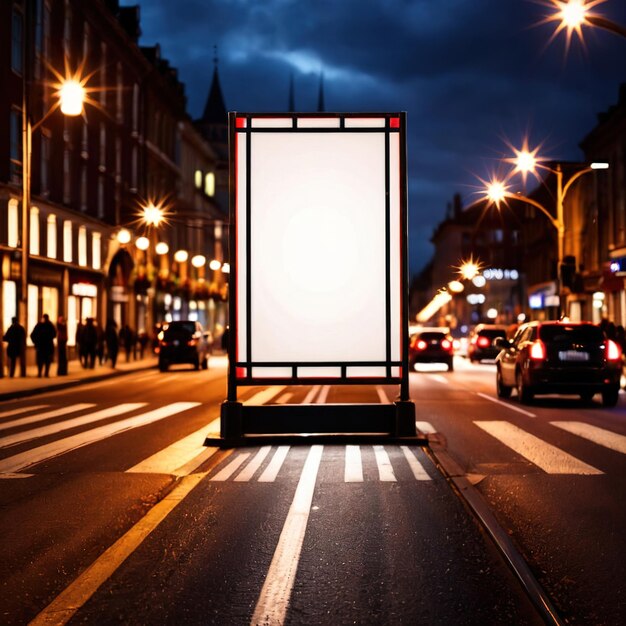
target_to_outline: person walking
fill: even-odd
[[[21,370],[22,376],[26,376],[25,372],[26,332],[23,326],[20,325],[17,317],[13,317],[11,327],[10,325],[3,337],[3,341],[7,343],[7,354],[9,361],[9,376],[14,377],[18,357],[21,361]]]
[[[111,361],[111,367],[115,369],[119,350],[119,345],[117,327],[117,323],[112,318],[107,321],[105,332],[105,339],[107,350],[107,354]]]
[[[59,316],[57,322],[57,376],[64,376],[68,374],[67,344],[68,340],[67,324],[63,316]]]
[[[81,344],[85,357],[85,368],[94,369],[95,365],[97,349],[98,337],[97,329],[94,323],[94,318],[90,317],[87,320],[82,332],[82,337]]]
[[[77,326],[75,340],[75,349],[78,356],[81,367],[86,368],[87,366],[87,361],[82,341],[85,325],[80,320]]]
[[[41,321],[37,323],[31,333],[30,337],[35,347],[38,372],[38,377],[42,377],[42,371],[49,378],[49,370],[54,354],[54,340],[57,334],[54,325],[50,322],[48,314],[44,314]]]
[[[136,339],[135,333],[129,325],[125,324],[123,328],[120,330],[119,337],[120,341],[123,345],[125,350],[126,356],[126,362],[130,361],[131,354],[134,354]]]

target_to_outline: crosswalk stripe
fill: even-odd
[[[294,395],[294,393],[290,392],[288,392],[283,394],[274,401],[278,404],[285,404],[289,402]]]
[[[141,403],[132,403],[122,404],[68,420],[61,422],[24,431],[0,438],[0,447],[6,447],[66,430],[76,427],[123,414],[140,408],[148,404],[143,402]]]
[[[416,457],[414,453],[406,446],[400,446],[416,480],[421,481],[427,481],[431,480],[431,478],[422,465]]]
[[[600,470],[583,462],[569,454],[508,422],[502,421],[474,421],[477,426],[549,474],[568,474],[591,475],[604,474]]]
[[[509,409],[528,416],[535,418],[536,414],[516,406],[508,402],[505,402],[484,393],[476,392],[476,395],[492,402],[496,403]]]
[[[264,446],[259,450],[255,456],[250,462],[234,480],[240,482],[249,481],[270,452],[271,446]]]
[[[52,410],[44,413],[40,413],[36,415],[22,418],[0,424],[0,430],[3,430],[50,419],[87,409],[95,407],[97,405],[90,403],[80,403]]]
[[[423,433],[430,434],[435,434],[437,431],[430,422],[424,421],[416,421],[415,423],[418,430]]]
[[[379,398],[380,403],[385,404],[389,404],[390,400],[385,391],[379,384],[375,388],[377,394]]]
[[[286,386],[282,385],[283,386],[272,386],[262,390],[256,393],[252,396],[243,402],[244,405],[248,405],[252,404],[257,405],[263,404],[267,402],[276,396],[285,389]]]
[[[396,478],[388,455],[383,446],[380,445],[373,446],[379,473],[379,479],[383,482],[395,482]]]
[[[324,385],[322,388],[320,393],[316,400],[317,405],[318,404],[322,404],[326,403],[326,400],[328,396],[330,389],[330,385]]]
[[[35,405],[33,406],[26,406],[6,411],[0,413],[0,418],[8,417],[22,413],[25,413],[46,408],[50,405]]]
[[[589,424],[573,421],[555,421],[549,423],[552,425],[597,444],[621,453],[626,455],[626,436],[621,435]]]
[[[230,463],[214,476],[209,480],[214,481],[225,481],[229,479],[236,471],[247,459],[250,455],[250,453],[241,453],[234,458]]]
[[[283,464],[288,452],[289,452],[290,446],[279,446],[273,456],[271,461],[259,478],[257,482],[274,482]]]
[[[124,431],[143,426],[198,406],[199,402],[176,402],[130,418],[102,426],[40,446],[22,453],[0,460],[0,473],[18,472],[33,465],[68,452],[75,449],[101,440]]]
[[[182,476],[190,473],[216,452],[218,448],[208,448],[203,445],[208,432],[212,431],[219,421],[218,417],[208,424],[180,440],[177,441],[130,468],[125,471],[129,473],[161,473]],[[190,465],[194,460],[198,462],[190,470]],[[208,450],[212,450],[208,455],[204,454]]]
[[[320,385],[316,385],[312,387],[312,388],[307,394],[303,401],[303,404],[308,404],[312,403],[314,398],[317,394],[319,391],[321,387]]]
[[[357,445],[346,445],[345,461],[344,482],[363,482],[363,475],[361,453],[360,447]]]

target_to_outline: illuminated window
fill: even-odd
[[[213,172],[208,172],[205,177],[205,191],[206,195],[213,197],[215,193],[215,176]]]
[[[65,220],[63,226],[63,261],[71,263],[73,259],[72,240],[72,222],[69,220]]]
[[[81,266],[87,266],[87,231],[85,226],[80,226],[78,230],[78,264]]]
[[[51,321],[56,324],[56,321],[58,317],[58,288],[44,287],[41,288],[41,299],[42,307],[41,314],[47,313]]]
[[[19,238],[18,201],[12,198],[8,203],[8,221],[7,219],[8,235],[7,242],[8,246],[16,248],[18,246]]]
[[[2,282],[2,295],[3,309],[2,313],[3,317],[2,322],[2,329],[6,330],[10,324],[13,317],[17,316],[17,286],[16,282],[6,280]]]
[[[97,232],[92,232],[92,265],[93,269],[97,270],[101,269],[101,233]]]
[[[194,179],[195,181],[195,185],[198,189],[202,187],[202,174],[201,170],[196,170]]]
[[[46,248],[47,256],[50,258],[57,259],[57,223],[55,214],[50,214],[47,218],[47,237]]]
[[[40,234],[39,211],[38,207],[31,207],[30,212],[30,219],[29,248],[30,254],[36,255],[40,255]]]
[[[39,291],[37,286],[29,284],[27,288],[27,324],[26,328],[27,334],[27,345],[34,345],[30,339],[30,334],[39,320]]]

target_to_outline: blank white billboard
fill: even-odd
[[[237,378],[266,378],[289,379],[326,378],[335,379],[373,378],[400,378],[402,285],[401,264],[401,205],[402,185],[399,129],[390,125],[389,117],[368,115],[361,117],[238,117],[236,121],[235,169],[236,335]]]

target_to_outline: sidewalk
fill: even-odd
[[[126,361],[123,353],[114,370],[108,361],[103,365],[96,364],[94,369],[83,369],[78,360],[71,360],[68,365],[68,376],[56,376],[57,364],[53,363],[50,368],[50,378],[38,378],[36,365],[27,367],[27,376],[23,378],[18,376],[11,378],[6,375],[0,379],[0,401],[8,400],[37,394],[78,385],[82,383],[101,380],[112,377],[124,375],[136,371],[156,368],[158,363],[157,357],[151,354],[142,359]]]

